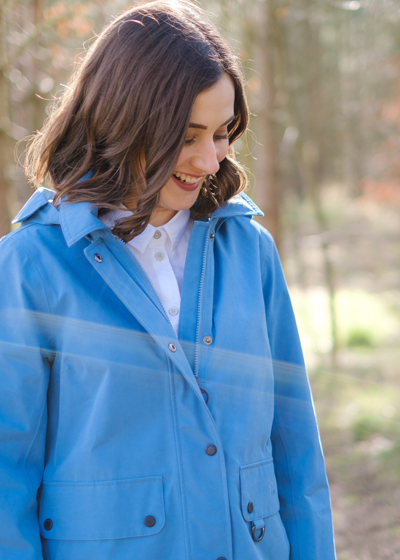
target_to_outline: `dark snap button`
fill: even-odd
[[[216,446],[211,444],[206,447],[205,451],[208,456],[214,456],[217,452],[217,448]]]
[[[145,517],[144,522],[145,526],[150,527],[150,528],[154,526],[156,524],[156,520],[154,516],[150,515],[149,515]]]
[[[50,519],[46,519],[44,522],[44,529],[49,530],[51,530],[53,527],[53,521]]]
[[[220,557],[216,560],[226,560],[226,558],[224,557]]]
[[[252,502],[249,502],[247,506],[247,510],[250,515],[254,510],[254,506]]]
[[[101,255],[96,253],[94,256],[95,261],[98,263],[102,263],[103,259],[102,259]]]

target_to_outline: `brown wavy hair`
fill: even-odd
[[[64,196],[67,202],[89,201],[103,213],[120,206],[128,200],[135,200],[134,215],[116,223],[113,232],[127,242],[144,230],[159,202],[159,193],[172,174],[184,142],[193,104],[197,95],[211,87],[226,73],[232,79],[235,90],[234,119],[228,128],[230,145],[229,154],[221,163],[218,173],[206,178],[192,212],[195,218],[202,219],[246,186],[246,177],[241,167],[235,160],[232,144],[246,129],[249,116],[244,91],[242,73],[237,60],[220,34],[196,5],[184,0],[177,1],[157,1],[136,6],[111,22],[94,42],[41,131],[31,137],[27,152],[25,170],[30,181],[37,187],[46,180],[56,192],[54,205]]]

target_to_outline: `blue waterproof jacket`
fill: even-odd
[[[285,560],[331,560],[335,557],[328,486],[313,405],[290,301],[277,253],[270,235],[250,217],[262,214],[246,195],[237,195],[205,221],[195,221],[190,239],[184,275],[178,339],[149,280],[128,248],[97,218],[97,211],[86,203],[61,204],[57,210],[51,203],[54,192],[39,188],[15,219],[23,225],[0,242],[0,558],[7,560]]]

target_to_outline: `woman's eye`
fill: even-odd
[[[229,139],[229,135],[227,132],[226,134],[220,135],[214,135],[214,140],[220,141],[218,140],[224,140]],[[193,144],[196,140],[196,137],[192,137],[185,140],[185,145],[189,145]]]

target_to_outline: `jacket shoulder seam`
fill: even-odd
[[[22,234],[23,231],[31,227],[38,226],[36,227],[41,227],[41,226],[45,227],[57,225],[57,226],[60,224],[47,224],[36,222],[29,223],[25,224],[22,222],[20,226],[16,229],[11,231],[7,234],[3,236],[0,240],[2,243],[6,243],[19,234]],[[31,255],[27,252],[28,254],[31,259]]]

